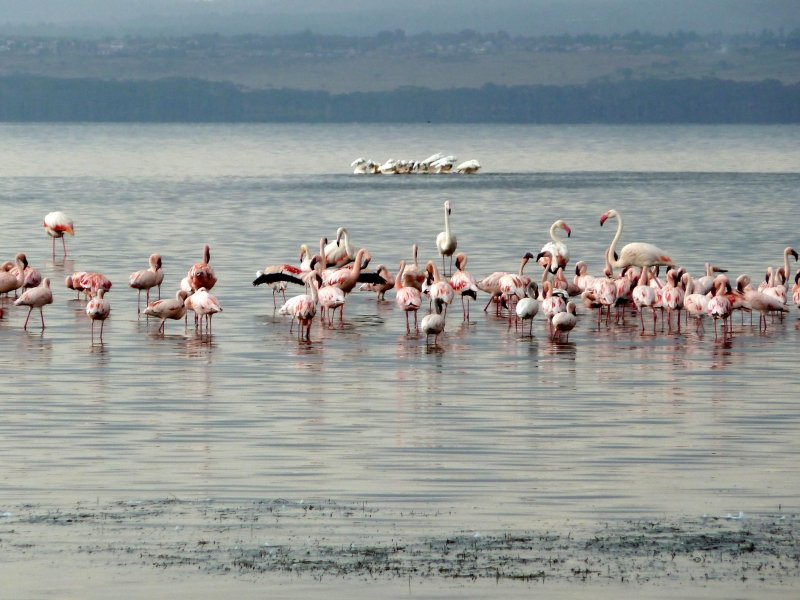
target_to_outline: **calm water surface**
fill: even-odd
[[[443,229],[442,202],[453,203],[452,228],[475,276],[516,268],[521,254],[542,248],[551,222],[562,217],[572,227],[571,260],[585,259],[594,273],[615,230],[598,226],[601,213],[615,207],[626,217],[623,241],[654,241],[694,273],[708,260],[759,279],[768,265],[778,266],[785,245],[800,246],[796,214],[800,174],[800,127],[530,127],[5,125],[0,128],[0,259],[7,260],[20,250],[55,283],[55,303],[46,309],[47,330],[21,331],[26,310],[8,306],[0,327],[0,372],[4,381],[0,433],[0,507],[35,501],[64,506],[74,501],[146,498],[326,498],[442,510],[443,527],[456,530],[534,527],[545,521],[592,520],[648,514],[696,515],[800,508],[800,404],[797,393],[798,310],[760,336],[757,327],[738,327],[729,343],[690,331],[641,337],[636,323],[599,329],[585,311],[568,343],[551,343],[540,319],[533,338],[520,339],[502,320],[480,310],[487,296],[480,296],[468,324],[453,309],[439,347],[426,347],[424,338],[405,335],[404,317],[392,300],[378,304],[372,294],[355,293],[347,300],[344,328],[327,331],[315,321],[310,344],[290,336],[288,320],[273,311],[270,290],[250,286],[256,271],[271,263],[296,262],[299,247],[346,226],[355,242],[393,272],[417,242],[423,259],[436,258],[434,238]],[[202,337],[171,321],[163,338],[154,323],[136,319],[136,293],[126,286],[129,273],[146,267],[150,252],[162,253],[165,273],[164,295],[170,296],[209,242],[224,313],[214,319],[213,335]],[[485,169],[476,176],[355,177],[348,173],[352,158],[422,158],[438,150],[480,160]],[[92,345],[84,305],[63,287],[63,277],[75,270],[102,271],[114,281],[104,345]],[[76,229],[67,261],[52,261],[41,218],[55,208],[73,215]]]

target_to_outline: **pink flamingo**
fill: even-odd
[[[500,279],[509,274],[508,272],[493,272],[493,273],[475,283],[478,289],[486,293],[490,294],[490,298],[484,308],[485,313],[492,301],[500,298],[503,293],[500,284]],[[520,287],[524,290],[531,278],[526,280],[522,280],[524,270],[525,266],[530,259],[534,258],[531,252],[527,252],[521,259],[520,266],[517,274],[520,278],[519,283],[523,284]],[[500,305],[498,302],[497,312],[499,315],[500,309]]]
[[[87,304],[86,311],[87,316],[91,319],[92,325],[92,343],[94,343],[94,329],[95,321],[101,321],[100,336],[100,342],[102,345],[103,339],[104,321],[109,317],[111,310],[110,302],[104,298],[105,290],[98,289]]]
[[[146,305],[149,305],[149,293],[151,288],[158,286],[163,279],[162,260],[160,254],[152,254],[149,258],[149,268],[131,273],[129,280],[129,287],[138,290],[137,303],[137,315],[141,312],[140,307],[141,291],[146,290]]]
[[[161,319],[158,332],[165,333],[165,321],[168,319],[175,320],[179,320],[185,317],[187,311],[186,300],[189,295],[186,291],[181,289],[177,291],[175,299],[157,300],[151,303],[144,309],[143,313],[148,316],[152,316]]]
[[[542,296],[543,296],[541,304],[542,311],[547,318],[548,328],[552,336],[552,320],[555,315],[566,310],[566,303],[563,297],[553,293],[552,283],[548,281],[543,282]]]
[[[563,220],[559,219],[551,225],[549,232],[551,240],[544,245],[536,259],[539,264],[544,268],[550,269],[552,273],[556,273],[557,267],[566,268],[570,257],[568,248],[564,242],[564,239],[557,236],[558,229],[565,231],[569,238],[571,235],[571,229]],[[551,259],[548,263],[542,260],[547,257]]]
[[[73,280],[74,289],[78,289],[88,294],[89,291],[93,293],[101,289],[102,289],[107,293],[112,288],[112,282],[103,274],[95,272],[88,272],[81,275],[76,286]]]
[[[13,304],[17,306],[29,306],[29,311],[23,329],[27,330],[27,325],[33,308],[38,308],[40,312],[43,331],[45,327],[43,315],[43,306],[53,302],[53,297],[49,278],[45,278],[40,286],[31,289],[22,294]]]
[[[466,269],[468,259],[467,255],[463,253],[458,253],[455,258],[456,272],[450,277],[450,284],[455,293],[461,297],[463,320],[469,322],[469,297],[476,301],[478,288],[474,278]],[[465,296],[467,299],[465,303]]]
[[[651,276],[649,268],[642,268],[638,285],[632,290],[632,299],[639,313],[643,332],[645,331],[645,327],[643,317],[643,308],[648,307],[652,310],[654,328],[652,333],[656,335],[656,324],[657,316],[655,310],[657,306],[657,293],[655,288],[648,283]]]
[[[681,321],[681,312],[684,307],[684,302],[685,292],[678,284],[677,277],[677,273],[674,269],[670,269],[667,273],[667,282],[661,291],[663,304],[667,309],[667,316],[670,332],[671,330],[671,316],[673,311],[677,312],[677,321],[678,333],[680,333]]]
[[[796,306],[800,307],[800,269],[798,269],[795,275],[794,281],[795,282],[792,288],[793,300]]]
[[[767,313],[772,312],[788,313],[789,311],[779,299],[766,293],[757,291],[750,284],[750,277],[747,275],[741,275],[737,280],[737,289],[739,293],[743,294],[745,301],[751,309],[760,312],[759,323],[759,331],[761,331],[763,326],[763,331],[767,330]]]
[[[385,293],[389,290],[394,288],[394,278],[385,265],[378,265],[376,272],[384,281],[384,283],[363,283],[359,288],[360,291],[369,291],[376,292],[378,302],[385,300]]]
[[[302,269],[290,264],[279,264],[266,266],[263,271],[256,272],[256,278],[253,282],[254,286],[264,283],[269,283],[272,288],[273,306],[277,309],[276,292],[282,293],[284,304],[286,301],[286,297],[285,293],[287,280],[275,278],[275,281],[268,281],[271,275],[288,275],[298,279],[306,272]]]
[[[444,310],[444,315],[446,318],[447,309],[454,299],[455,293],[449,282],[442,278],[437,266],[433,261],[429,261],[426,266],[426,270],[429,275],[431,283],[428,292],[431,301],[441,300]]]
[[[195,264],[189,269],[187,276],[192,290],[196,292],[200,288],[205,288],[207,292],[213,288],[217,281],[213,268],[210,265],[210,248],[208,244],[205,244],[203,250],[203,261]]]
[[[16,297],[16,291],[24,286],[25,278],[25,270],[28,265],[27,259],[25,253],[18,253],[15,257],[16,267],[5,270],[0,270],[0,294],[7,294],[14,290]]]
[[[709,299],[707,295],[702,293],[695,293],[694,288],[697,280],[691,278],[688,273],[683,276],[686,282],[686,288],[684,298],[684,307],[686,311],[686,322],[688,326],[689,315],[693,316],[697,322],[697,331],[703,326],[703,319],[708,313],[708,303]]]
[[[67,234],[74,236],[74,225],[72,219],[64,213],[60,211],[55,211],[47,214],[44,218],[43,225],[47,234],[52,238],[52,256],[55,257],[55,242],[56,238],[62,238],[63,256],[67,257],[67,250],[64,235]]]
[[[551,339],[561,339],[562,332],[566,335],[564,341],[568,341],[569,334],[575,327],[577,322],[576,311],[576,307],[575,303],[570,301],[566,305],[566,311],[555,314],[552,318],[552,329],[553,331]]]
[[[43,277],[39,270],[29,265],[27,265],[24,270],[24,277],[22,289],[29,289],[40,285]],[[10,262],[5,264],[11,266],[11,272],[16,275],[19,267]]]
[[[613,209],[603,214],[600,219],[601,227],[608,219],[615,218],[619,221],[616,233],[608,250],[609,260],[614,268],[620,268],[628,266],[634,266],[645,268],[658,265],[667,266],[673,266],[673,261],[663,250],[649,243],[635,242],[627,244],[621,250],[617,259],[615,249],[623,230],[623,221],[619,212]]]
[[[420,270],[418,262],[418,245],[413,243],[412,248],[412,263],[405,266],[404,279],[403,285],[407,287],[410,286],[422,291],[422,287],[426,280],[426,275],[422,272]]]
[[[415,331],[419,331],[417,320],[417,312],[421,305],[421,293],[416,287],[404,285],[404,281],[405,261],[401,261],[398,270],[395,281],[395,289],[396,295],[395,300],[400,309],[404,311],[406,316],[406,322],[407,334],[410,333],[409,312],[414,312],[415,327]]]
[[[205,288],[201,287],[185,299],[185,304],[187,308],[193,310],[197,316],[199,323],[200,333],[202,334],[204,319],[207,324],[207,332],[211,334],[211,317],[216,314],[224,311],[216,297],[210,294]]]
[[[732,312],[732,304],[727,295],[731,288],[728,278],[723,275],[719,275],[715,280],[715,295],[708,301],[707,312],[714,320],[715,326],[715,339],[718,335],[717,326],[717,320],[722,318],[723,324],[723,336],[732,335],[730,319]]]
[[[299,325],[299,330],[298,335],[300,339],[310,340],[310,330],[313,319],[316,313],[316,307],[318,300],[319,276],[316,274],[309,278],[309,283],[310,293],[296,296],[288,300],[279,310],[279,314],[284,314],[291,315],[292,319],[290,326],[290,332],[291,334],[295,318]],[[305,336],[302,335],[305,328]]]

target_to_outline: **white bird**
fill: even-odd
[[[649,243],[637,242],[630,243],[622,248],[617,259],[615,249],[623,231],[623,223],[621,215],[616,210],[612,209],[603,214],[600,219],[601,227],[608,219],[615,218],[619,221],[615,236],[608,249],[609,257],[612,267],[621,268],[628,266],[634,266],[642,268],[659,265],[664,266],[674,266],[672,260],[663,250]]]
[[[471,159],[461,163],[455,167],[457,173],[464,174],[473,174],[477,172],[481,167],[480,163],[476,159]]]
[[[576,305],[572,302],[568,302],[566,305],[566,311],[554,315],[552,319],[552,339],[558,338],[560,341],[562,332],[566,334],[565,341],[568,341],[569,333],[575,326],[577,322],[576,311]]]
[[[325,245],[323,251],[326,267],[335,268],[341,267],[353,261],[356,254],[356,249],[350,241],[348,230],[341,226],[337,231],[335,240]]]
[[[433,312],[425,316],[420,323],[420,329],[426,336],[426,345],[428,344],[430,335],[434,335],[434,345],[437,345],[438,337],[444,330],[445,326],[445,319],[442,313],[442,303],[440,299],[435,299],[433,302]]]
[[[452,274],[452,267],[453,255],[457,247],[457,238],[452,233],[450,227],[449,217],[451,213],[451,206],[449,201],[444,201],[445,223],[445,230],[439,233],[436,238],[436,245],[442,260],[442,270],[444,274],[445,265],[444,256],[450,256],[450,270]]]
[[[52,238],[52,255],[55,256],[55,238],[61,238],[63,247],[64,257],[68,256],[64,237],[65,233],[74,236],[74,225],[72,219],[64,213],[60,211],[55,211],[47,214],[44,218],[43,225],[47,234]]]
[[[110,302],[104,298],[105,290],[101,288],[92,294],[94,295],[86,305],[86,314],[91,319],[92,325],[92,343],[94,343],[94,329],[95,321],[101,321],[100,338],[100,342],[102,345],[103,337],[104,321],[109,317],[111,310]]]
[[[527,285],[526,297],[519,300],[516,305],[515,310],[518,319],[522,321],[523,335],[524,333],[524,324],[526,320],[530,320],[529,336],[532,336],[533,319],[539,311],[540,303],[538,299],[538,286],[533,280]]]
[[[545,244],[537,257],[537,261],[541,266],[545,267],[545,261],[548,256],[551,258],[548,265],[551,273],[555,273],[559,267],[565,268],[569,260],[569,251],[563,239],[557,236],[557,231],[560,229],[566,232],[568,238],[571,236],[571,229],[563,220],[559,219],[552,224],[549,231],[551,241]]]

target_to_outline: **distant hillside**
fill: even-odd
[[[621,35],[512,36],[503,32],[484,34],[468,30],[455,33],[410,35],[397,29],[363,37],[318,34],[308,31],[278,36],[237,36],[199,35],[184,37],[107,37],[96,39],[0,36],[0,75],[28,74],[49,77],[112,80],[153,80],[181,78],[233,83],[251,89],[323,90],[332,93],[391,91],[406,86],[435,89],[474,88],[489,84],[508,86],[570,85],[631,80],[710,78],[744,81],[778,80],[787,83],[800,83],[800,30],[731,35],[679,32],[663,35],[632,32]]]
[[[25,76],[0,77],[0,121],[201,122],[364,122],[513,123],[800,123],[800,84],[786,85],[777,81],[737,82],[714,79],[694,79],[605,82],[565,86],[489,86],[442,90],[408,87],[389,92],[335,94],[297,90],[246,90],[228,83],[212,83],[198,80],[172,79],[144,82],[118,82],[89,79],[61,79]]]

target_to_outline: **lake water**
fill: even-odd
[[[707,260],[759,280],[768,266],[780,266],[784,246],[800,246],[796,213],[800,176],[800,127],[612,127],[276,125],[0,125],[0,259],[9,260],[20,250],[54,282],[55,303],[45,309],[46,329],[21,330],[26,310],[8,305],[0,326],[0,367],[4,391],[0,424],[0,512],[31,502],[54,507],[172,497],[234,503],[263,499],[330,499],[392,509],[437,511],[440,531],[498,531],[655,515],[684,516],[800,509],[800,403],[797,393],[798,309],[760,335],[757,327],[737,326],[731,341],[714,340],[713,329],[641,336],[637,322],[597,329],[594,317],[582,309],[569,343],[551,343],[538,316],[533,338],[520,338],[503,320],[481,310],[487,296],[480,294],[468,324],[452,309],[438,347],[426,346],[424,337],[406,335],[404,317],[392,300],[378,304],[373,294],[353,293],[346,303],[344,328],[326,329],[315,319],[309,343],[289,334],[289,321],[274,312],[269,288],[251,286],[256,271],[271,263],[297,262],[298,248],[347,227],[353,241],[394,272],[418,242],[421,260],[438,259],[433,240],[443,228],[443,201],[452,202],[451,227],[475,277],[517,268],[521,254],[541,249],[551,223],[560,218],[569,223],[571,261],[586,260],[595,274],[617,223],[600,228],[599,215],[614,207],[626,217],[622,242],[650,240],[695,274]],[[166,275],[162,294],[171,298],[190,265],[200,260],[203,243],[209,243],[223,314],[215,316],[210,337],[168,321],[166,336],[156,335],[157,321],[137,319],[135,291],[127,287],[128,276],[159,251]],[[480,160],[484,169],[475,176],[352,176],[348,165],[355,157],[421,159],[437,151]],[[114,282],[103,344],[92,344],[84,304],[62,285],[66,274],[80,270],[104,272]],[[50,210],[64,210],[76,221],[68,259],[52,261],[41,219]],[[422,535],[413,528],[398,535]]]

